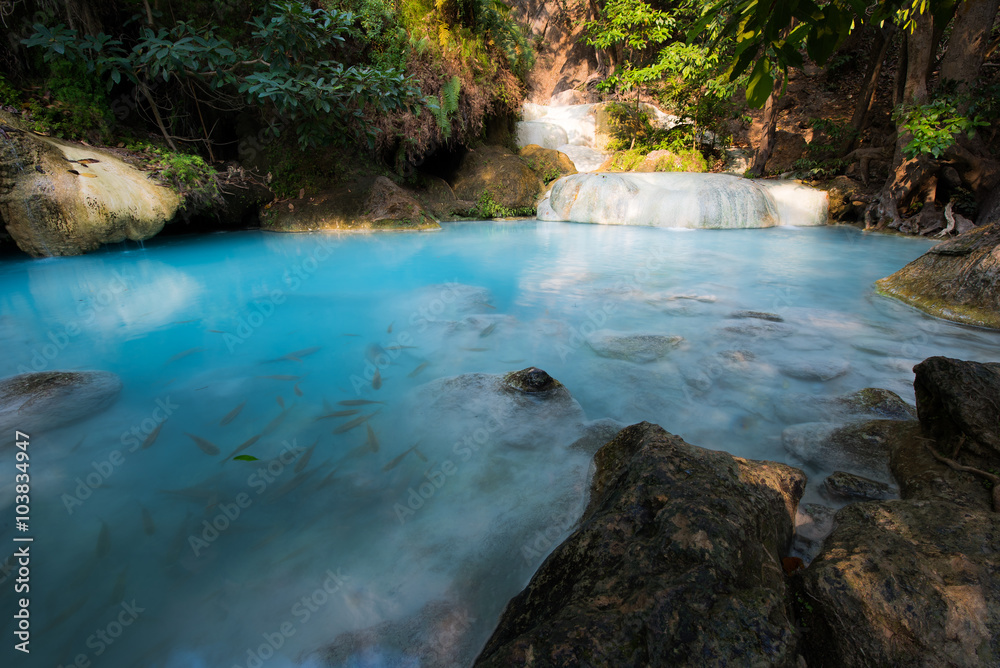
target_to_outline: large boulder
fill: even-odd
[[[0,380],[0,432],[12,434],[15,429],[32,435],[32,432],[57,428],[91,416],[109,407],[118,398],[122,385],[118,376],[112,372],[96,371],[73,372],[61,371],[22,374]],[[5,439],[8,444],[13,439]]]
[[[1000,466],[1000,363],[983,363],[940,357],[930,357],[914,367],[915,377],[914,384],[919,420],[937,440],[948,445],[946,452],[950,452],[958,446],[977,457],[984,459],[992,467]]]
[[[803,649],[810,667],[914,666],[923,668],[993,666],[1000,660],[1000,514],[994,511],[991,496],[980,477],[952,468],[936,458],[934,452],[952,454],[954,420],[963,420],[944,411],[955,399],[962,383],[969,383],[969,396],[990,391],[974,364],[933,357],[916,367],[919,421],[883,423],[892,474],[899,486],[901,500],[850,504],[836,514],[834,531],[826,540],[822,552],[795,580],[802,603]],[[969,424],[970,434],[979,434],[978,424]],[[986,416],[997,419],[995,406]],[[944,389],[955,394],[943,399]],[[952,421],[952,428],[939,424]]]
[[[809,604],[802,619],[808,630],[803,644],[809,667],[908,666],[926,668],[942,666],[995,666],[1000,658],[1000,514],[984,510],[974,511],[953,503],[920,499],[851,504],[836,514],[836,529],[826,540],[822,552],[802,574],[802,599]]]
[[[379,176],[373,179],[364,179],[306,198],[294,199],[271,204],[261,211],[261,228],[269,231],[300,232],[323,230],[417,230],[440,229],[440,225],[417,200],[386,177]]]
[[[105,150],[35,134],[15,127],[17,123],[11,116],[0,112],[0,124],[6,128],[5,150],[0,151],[0,216],[8,232],[20,249],[35,257],[76,255],[97,249],[103,244],[143,240],[155,236],[175,215],[183,199],[172,189],[158,185],[148,178],[147,174]]]
[[[937,245],[895,273],[876,282],[877,290],[884,295],[893,297],[935,316],[971,325],[1000,328],[1000,291],[996,287],[1000,281],[1000,221],[973,229],[950,240]]]
[[[825,187],[829,195],[829,216],[832,221],[849,222],[856,221],[862,218],[865,207],[870,200],[870,196],[866,193],[862,184],[849,177],[841,175],[834,178]]]
[[[536,144],[530,144],[520,148],[519,155],[527,161],[529,166],[546,182],[554,180],[562,176],[578,173],[572,160],[563,152],[553,149],[544,148]]]
[[[481,203],[486,196],[500,206],[515,211],[519,210],[534,209],[537,200],[543,189],[542,180],[524,159],[499,146],[481,146],[469,151],[463,158],[452,184],[457,199]]]
[[[597,452],[589,504],[578,529],[547,558],[524,591],[512,599],[475,665],[479,666],[797,666],[794,625],[787,610],[786,585],[780,561],[792,537],[792,520],[806,481],[803,473],[783,464],[751,461],[693,446],[645,421],[626,428]]]

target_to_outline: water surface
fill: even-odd
[[[847,227],[687,231],[530,222],[448,224],[440,233],[361,235],[278,235],[252,232],[169,238],[75,258],[5,261],[0,270],[0,376],[45,369],[102,369],[120,374],[125,390],[112,408],[83,422],[32,436],[32,665],[69,665],[80,655],[97,666],[323,665],[317,651],[342,634],[360,630],[337,656],[346,665],[427,665],[427,653],[468,664],[486,640],[507,600],[521,589],[550,549],[567,534],[585,502],[590,453],[568,447],[580,435],[575,414],[551,420],[533,412],[520,424],[491,422],[489,400],[472,395],[442,407],[421,386],[436,379],[477,372],[501,373],[535,364],[564,383],[590,420],[652,421],[698,445],[749,457],[795,462],[781,446],[781,430],[801,421],[811,401],[877,385],[913,401],[911,366],[932,354],[984,361],[1000,361],[1000,335],[935,319],[873,293],[872,283],[925,252],[926,240],[867,235]],[[600,356],[586,341],[595,336],[651,334],[683,337],[677,348],[653,362]],[[13,531],[13,467],[0,478],[1,539],[9,546]],[[245,452],[258,462],[222,461],[238,445],[263,433]],[[507,447],[506,433],[543,434],[531,447]],[[219,445],[222,455],[207,455],[186,432]],[[0,592],[4,611],[14,607],[10,578]],[[367,423],[337,432],[352,419],[374,413]],[[360,400],[384,402],[347,407],[338,402]],[[239,414],[223,426],[222,419],[242,404]],[[357,414],[316,419],[347,409]],[[749,310],[779,318],[744,317]],[[817,482],[825,472],[805,469]]]

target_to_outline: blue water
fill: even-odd
[[[888,388],[913,401],[911,366],[929,355],[1000,361],[1000,335],[941,321],[874,294],[871,284],[926,251],[927,241],[863,234],[851,228],[683,231],[532,222],[450,224],[440,233],[361,235],[279,235],[247,232],[152,240],[142,249],[116,249],[77,258],[5,261],[0,267],[0,377],[32,370],[101,369],[121,375],[124,391],[109,410],[67,427],[32,435],[32,652],[26,665],[71,665],[77,658],[106,666],[323,666],[322,649],[346,632],[364,631],[336,655],[340,664],[402,666],[468,664],[489,635],[506,601],[524,586],[547,552],[568,533],[585,500],[590,453],[567,447],[579,434],[572,417],[550,423],[540,414],[494,429],[475,395],[439,407],[421,386],[438,378],[540,366],[565,384],[590,420],[652,421],[696,444],[744,456],[791,461],[779,437],[810,401],[873,386]],[[683,336],[676,350],[650,363],[599,356],[586,341],[595,331]],[[14,484],[11,456],[0,477],[1,541],[12,545]],[[501,448],[505,433],[536,428],[546,442],[533,449]],[[5,656],[11,654],[12,577],[1,584]],[[414,512],[405,513],[410,491],[443,479]],[[367,424],[380,445],[374,453],[366,424],[334,434],[336,426],[377,411]],[[220,461],[238,445],[265,431],[245,452],[259,461]],[[484,429],[483,447],[465,457],[457,442]],[[217,443],[223,455],[206,455],[185,432]],[[773,313],[785,322],[730,317],[745,310]],[[139,446],[162,420],[161,433],[149,448]],[[225,427],[219,420],[244,401],[243,410]],[[316,420],[329,412],[357,409],[356,415]],[[349,407],[337,402],[361,399],[384,403]],[[389,464],[416,443],[426,462],[412,452]],[[272,478],[254,473],[269,464]],[[818,483],[824,472],[806,469]]]

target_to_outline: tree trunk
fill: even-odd
[[[774,80],[774,87],[765,104],[763,119],[763,126],[760,141],[748,171],[754,177],[759,177],[763,174],[767,161],[770,157],[776,141],[776,129],[778,117],[780,112],[778,101],[782,84],[782,77],[780,73]]]
[[[942,82],[949,80],[959,83],[957,92],[965,92],[972,86],[979,75],[989,42],[990,33],[996,17],[1000,0],[965,0],[959,4],[947,50],[942,60],[940,71],[940,78]]]
[[[913,30],[907,37],[906,49],[907,53],[907,65],[903,88],[902,103],[920,105],[926,104],[929,98],[928,81],[931,66],[933,62],[935,50],[934,16],[929,12],[923,12],[915,17]]]
[[[860,134],[868,125],[870,111],[873,105],[878,81],[887,52],[896,30],[895,25],[890,23],[876,32],[870,55],[870,59],[865,76],[864,85],[853,115],[851,126],[853,130],[852,136],[847,139],[842,149],[842,153],[847,153],[856,147]]]

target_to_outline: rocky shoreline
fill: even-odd
[[[668,665],[673,666],[996,666],[1000,654],[1000,516],[993,507],[987,479],[968,470],[995,471],[1000,462],[995,422],[1000,385],[1000,366],[932,357],[915,368],[919,418],[856,423],[858,434],[880,433],[881,445],[871,457],[892,474],[900,498],[851,502],[836,512],[810,504],[796,512],[807,480],[802,471],[784,464],[751,461],[694,446],[648,422],[627,427],[596,453],[590,503],[576,531],[547,558],[523,592],[511,600],[476,666]],[[815,547],[805,561],[790,554]]]

